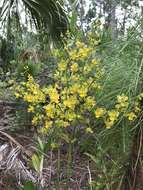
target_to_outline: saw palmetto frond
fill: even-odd
[[[68,20],[65,12],[63,8],[63,4],[61,0],[2,0],[2,2],[0,16],[0,17],[4,27],[6,23],[7,24],[8,24],[13,12],[17,15],[18,18],[21,22],[22,12],[26,13],[24,15],[28,17],[28,19],[33,22],[37,30],[43,29],[54,39],[60,39],[61,34],[66,32],[68,25]]]

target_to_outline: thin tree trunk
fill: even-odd
[[[116,13],[116,7],[117,5],[116,0],[112,0],[111,3],[111,14],[110,12],[111,16],[110,26],[111,28],[111,37],[113,41],[116,39],[117,35],[117,28]]]
[[[85,4],[84,0],[80,0],[79,8],[80,8],[79,16],[80,22],[80,26],[83,31],[84,16],[84,4]]]
[[[127,9],[124,10],[124,11],[124,13],[123,24],[122,25],[121,32],[124,36],[125,32],[126,21]]]

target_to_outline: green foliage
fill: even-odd
[[[140,54],[141,44],[139,43],[135,46],[133,38],[125,41],[123,40],[113,44],[112,42],[104,43],[101,38],[101,44],[97,41],[90,39],[96,46],[96,52],[92,51],[93,62],[90,60],[89,53],[90,48],[87,47],[82,43],[78,41],[72,42],[73,38],[71,38],[66,48],[66,52],[59,50],[54,52],[57,60],[60,60],[57,66],[56,77],[44,91],[30,75],[27,82],[18,87],[17,96],[22,98],[29,103],[29,111],[36,115],[33,119],[33,124],[40,126],[40,132],[47,137],[51,135],[52,137],[50,142],[46,143],[46,147],[48,144],[52,147],[57,147],[55,144],[61,141],[69,146],[68,153],[67,178],[68,180],[72,174],[71,166],[73,150],[73,146],[80,146],[80,153],[87,152],[87,154],[94,163],[100,174],[94,177],[92,187],[99,189],[113,189],[114,186],[118,186],[118,182],[122,179],[123,173],[121,170],[122,166],[128,157],[128,153],[132,139],[131,137],[134,133],[132,127],[134,124],[124,118],[131,110],[134,111],[134,104],[136,101],[137,96],[141,91],[139,88],[140,72],[142,65]],[[81,93],[81,86],[74,89],[78,95],[78,109],[82,104],[79,98],[83,98],[86,103],[89,94],[95,97],[96,103],[91,112],[86,110],[84,113],[84,118],[80,121],[81,117],[76,120],[69,120],[67,126],[66,120],[59,120],[57,124],[57,119],[65,117],[60,110],[60,115],[54,115],[58,109],[56,105],[61,105],[62,109],[70,109],[77,114],[84,110],[83,106],[76,113],[76,107],[72,101],[67,101],[63,106],[61,101],[65,87],[69,90],[65,99],[69,98],[73,92],[72,86],[76,83],[69,77],[74,76],[78,76],[78,82],[76,81],[77,85],[81,78],[84,85],[84,80],[88,81],[88,77],[95,77],[92,72],[94,68],[91,62],[95,64],[96,69],[100,70],[100,66],[101,64],[103,73],[97,80],[99,87],[85,93],[86,85]],[[40,169],[41,158],[39,154],[32,156],[33,166],[38,173]],[[130,105],[124,110],[114,108],[121,103],[124,108],[124,105]],[[48,92],[50,99],[45,103],[45,92]],[[45,144],[39,139],[39,144],[43,151]],[[107,125],[108,117],[112,124]],[[71,61],[75,62],[67,62],[69,56]],[[120,102],[120,99],[125,99],[125,101]],[[44,113],[44,108],[46,108],[47,113]],[[87,35],[86,43],[88,44],[88,37]],[[87,67],[85,66],[87,59],[88,61]],[[86,108],[88,108],[89,104],[86,104]],[[100,63],[96,60],[101,59]],[[119,116],[120,112],[124,115]],[[92,114],[95,110],[95,116]],[[96,26],[94,31],[96,34]],[[73,51],[71,47],[75,47]],[[68,67],[70,71],[66,71]],[[103,108],[106,108],[105,113]],[[62,127],[66,124],[63,130]],[[79,126],[82,125],[82,130]],[[94,60],[96,56],[98,59]],[[77,51],[74,50],[78,47]],[[66,128],[70,125],[69,129]],[[55,106],[53,111],[53,105]],[[95,33],[89,35],[91,36]],[[106,124],[107,130],[105,127]]]
[[[34,167],[34,168],[38,173],[40,170],[40,159],[38,155],[34,154],[32,157],[32,163]]]
[[[68,187],[72,177],[74,165],[73,158],[80,155],[81,160],[86,154],[86,161],[91,161],[91,181],[87,184],[90,189],[102,190],[120,189],[124,173],[124,166],[128,161],[130,150],[133,143],[133,137],[137,128],[141,125],[137,117],[143,114],[141,109],[139,113],[135,112],[134,102],[139,106],[142,96],[137,97],[142,91],[142,69],[143,63],[142,58],[143,48],[141,36],[141,28],[134,27],[130,27],[124,37],[120,36],[115,41],[111,41],[111,33],[101,24],[100,19],[94,19],[93,24],[88,27],[88,32],[84,34],[77,26],[77,22],[79,18],[77,11],[77,0],[73,5],[70,21],[72,35],[69,39],[65,38],[65,47],[58,50],[53,50],[50,45],[45,44],[48,40],[44,30],[41,34],[33,34],[26,32],[23,39],[19,39],[17,43],[12,40],[12,44],[19,44],[20,41],[22,45],[16,46],[15,53],[7,52],[8,58],[5,53],[3,57],[9,61],[6,70],[10,71],[8,75],[4,76],[3,70],[0,78],[15,79],[18,84],[16,95],[19,101],[22,97],[28,104],[28,113],[26,118],[23,111],[17,111],[17,117],[20,121],[25,120],[31,126],[31,119],[33,125],[37,126],[39,134],[37,146],[37,152],[31,157],[32,161],[32,165],[37,175],[41,177],[45,162],[46,162],[46,153],[55,154],[57,158],[55,168],[57,177],[57,181],[53,177],[55,190],[59,186],[62,169],[66,171],[66,183]],[[103,72],[102,76],[97,79],[98,86],[95,85],[93,89],[89,88],[90,78],[96,79],[97,70]],[[118,103],[118,94],[120,99],[125,98],[127,101],[119,103],[129,105],[127,109],[123,111],[115,108]],[[6,93],[4,89],[8,82],[0,80],[0,96],[4,98]],[[136,115],[137,120],[135,122],[125,119],[130,112]],[[34,185],[30,182],[25,184],[24,190],[35,190]],[[94,12],[89,12],[89,23],[92,19],[93,13],[96,14],[96,6]],[[68,160],[63,167],[61,163],[62,156]],[[95,69],[92,65],[92,60],[99,64],[100,66]],[[110,125],[106,125],[107,119],[115,121]],[[33,51],[37,61],[31,59],[31,54],[33,57]],[[73,91],[74,84],[80,84]],[[74,81],[70,76],[78,76]],[[73,99],[69,99],[72,95],[76,95]],[[127,0],[125,5],[131,4]],[[30,51],[30,56],[25,57]],[[38,19],[35,24],[38,25]],[[44,9],[43,4],[41,10]],[[87,96],[91,96],[89,100]],[[67,114],[70,117],[66,118]]]
[[[37,190],[37,189],[33,183],[31,182],[27,182],[24,184],[24,188],[21,190]]]
[[[24,63],[19,63],[15,72],[15,75],[17,79],[25,80],[27,79],[29,74],[34,77],[38,76],[39,72],[40,73],[42,65],[42,63],[33,63],[29,61],[30,62]]]

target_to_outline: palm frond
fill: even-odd
[[[51,39],[56,39],[56,40],[60,39],[61,34],[65,33],[67,31],[68,25],[68,19],[66,15],[65,11],[62,5],[60,5],[61,0],[56,0],[58,1],[52,0],[3,0],[2,3],[2,5],[0,15],[2,22],[3,26],[7,26],[5,25],[8,24],[13,12],[14,12],[18,15],[20,15],[19,20],[21,16],[22,18],[21,12],[26,10],[25,14],[29,17],[30,20],[32,20],[37,30],[43,30],[47,33],[53,38]],[[26,14],[29,13],[28,15]]]

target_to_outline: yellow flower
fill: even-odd
[[[54,93],[50,94],[50,101],[56,103],[60,102],[59,101],[59,94],[57,93]]]
[[[69,53],[69,55],[71,59],[72,60],[77,61],[75,60],[83,59],[89,56],[89,54],[91,51],[91,49],[86,47],[83,47],[78,50],[80,51],[74,50]]]
[[[69,52],[70,59],[74,61],[78,60],[79,56],[77,52],[77,50],[71,50],[73,51]]]
[[[28,112],[34,112],[34,107],[30,105],[28,109]]]
[[[51,102],[58,103],[59,101],[59,95],[56,89],[52,87],[48,87],[50,88],[46,91],[49,93],[50,99]]]
[[[118,95],[117,98],[117,102],[118,102],[115,107],[117,108],[115,109],[119,109],[117,110],[121,109],[121,111],[125,111],[125,109],[127,109],[129,104],[128,99],[129,99],[127,95],[126,97],[123,93],[122,95]]]
[[[48,129],[51,127],[52,127],[53,122],[51,121],[45,121],[45,128]]]
[[[32,124],[35,125],[37,125],[38,121],[38,117],[36,116],[34,116],[32,120]]]
[[[75,82],[79,80],[79,76],[78,75],[74,75],[71,77],[71,81],[72,80]]]
[[[118,111],[121,107],[121,105],[120,104],[116,104],[115,107]]]
[[[106,110],[103,108],[97,108],[95,112],[95,114],[96,118],[100,118],[101,117],[105,114]]]
[[[32,94],[32,92],[28,94],[29,93],[25,93],[23,97],[24,101],[31,103],[37,104],[35,103],[45,102],[45,96],[41,91],[37,91],[37,94]]]
[[[37,123],[43,120],[44,116],[43,114],[39,114],[39,115],[34,116],[32,120],[32,124],[35,125],[39,124]]]
[[[91,72],[92,69],[93,68],[87,65],[84,67],[84,71],[83,69],[84,74],[87,74]]]
[[[119,112],[115,110],[111,110],[113,111],[108,111],[108,113],[110,121],[114,121],[117,120],[118,116],[119,116]]]
[[[58,80],[60,76],[60,71],[56,70],[54,74],[54,78]]]
[[[87,127],[85,131],[87,132],[85,133],[89,133],[93,134],[93,130],[89,127],[88,128]]]
[[[127,114],[128,120],[131,121],[135,120],[137,117],[134,112],[131,112]]]
[[[60,127],[64,127],[65,128],[69,126],[69,123],[65,121],[64,121],[61,119],[57,119],[55,122],[56,126]]]
[[[98,61],[95,59],[93,59],[92,62],[93,65],[98,65],[99,61]]]
[[[125,96],[123,93],[122,95],[118,95],[117,98],[117,102],[120,103],[126,103],[124,102],[128,101],[128,96]]]
[[[121,102],[120,104],[116,104],[115,107],[117,110],[122,109],[120,110],[125,111],[128,107],[129,103],[127,102]]]
[[[80,97],[83,98],[87,95],[88,89],[85,87],[81,87],[83,88],[80,88],[78,92]]]
[[[38,128],[38,132],[42,134],[42,135],[46,135],[48,133],[48,129],[44,127],[43,127],[39,129]]]
[[[61,82],[64,84],[68,83],[66,82],[68,81],[66,76],[64,76],[61,78]]]
[[[74,84],[74,85],[70,87],[70,92],[73,94],[77,93],[80,87],[80,85],[76,84]]]
[[[113,126],[114,122],[110,120],[106,120],[108,121],[105,121],[105,125],[107,129],[109,129]]]
[[[134,106],[136,107],[134,108],[136,113],[140,112],[141,110],[138,106]]]
[[[71,71],[73,72],[77,72],[78,70],[78,65],[79,64],[75,63],[71,65]]]
[[[69,126],[69,122],[63,122],[63,127],[65,127],[65,128]]]
[[[138,95],[138,99],[141,100],[142,100],[143,96],[143,93],[142,93]]]
[[[79,41],[77,41],[76,44],[77,47],[80,48],[84,47],[84,43],[83,43]]]
[[[67,67],[67,63],[65,61],[61,61],[58,65],[59,70],[61,71],[65,71]]]
[[[53,118],[54,116],[55,110],[55,106],[51,104],[49,104],[44,107],[46,112],[46,115],[49,117]]]
[[[67,107],[71,109],[74,109],[76,104],[77,104],[78,101],[77,100],[76,96],[72,96],[67,99],[63,101],[63,104]]]
[[[28,103],[34,102],[34,96],[30,94],[25,94],[23,98],[25,100],[23,101],[30,102]]]
[[[89,96],[88,96],[85,101],[85,105],[87,108],[88,109],[92,108],[95,104],[96,103],[93,97]]]
[[[18,93],[15,93],[16,98],[20,98],[22,96]]]
[[[28,80],[31,84],[32,83],[34,82],[34,78],[30,75],[28,75]]]
[[[68,112],[65,114],[65,118],[69,121],[73,121],[76,117],[76,114],[73,112]]]
[[[79,49],[79,52],[78,53],[80,58],[82,58],[82,59],[87,57],[88,56],[89,56],[90,51],[91,53],[91,49],[86,47]]]
[[[127,108],[129,104],[128,102],[123,102],[119,104],[121,105],[119,106]]]

